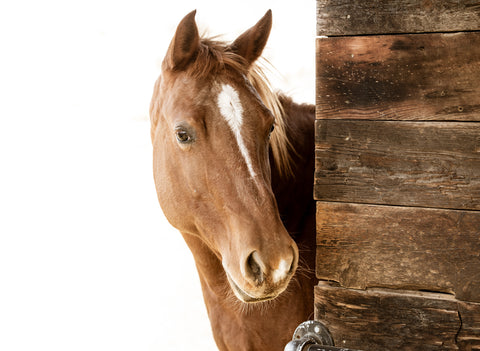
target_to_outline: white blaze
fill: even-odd
[[[218,96],[217,102],[220,112],[227,122],[234,134],[241,153],[244,158],[251,176],[253,179],[256,175],[253,169],[249,155],[242,138],[241,131],[243,120],[243,108],[237,91],[231,86],[227,84],[223,84],[222,89]]]
[[[291,265],[288,262],[288,261],[282,259],[277,269],[272,272],[272,277],[274,282],[276,283],[285,278],[288,274],[290,270]]]

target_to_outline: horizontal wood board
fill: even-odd
[[[480,211],[460,211],[403,207],[317,202],[317,260],[316,271],[318,279],[338,282],[342,287],[362,289],[370,287],[383,287],[413,290],[423,290],[452,293],[458,300],[480,302]]]
[[[480,42],[480,32],[470,33],[374,36],[356,37],[317,38],[317,82],[317,118],[322,119],[412,120],[461,121],[480,121]]]
[[[316,164],[314,193],[317,200],[410,206],[480,210],[480,123],[440,122],[358,121],[354,120],[316,120]]]
[[[393,33],[443,32],[480,30],[480,1],[475,0],[370,0],[317,0],[317,35],[328,36],[363,35],[370,34]]]
[[[405,350],[480,350],[480,304],[468,303],[456,300],[449,295],[409,291],[398,291],[382,289],[363,290],[345,289],[322,282],[315,289],[315,319],[325,324],[331,333],[336,346],[372,351]]]

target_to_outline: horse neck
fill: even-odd
[[[232,311],[232,306],[228,303],[236,299],[231,291],[232,298],[229,298],[229,288],[227,279],[220,260],[216,255],[205,243],[200,237],[190,234],[182,232],[182,235],[194,258],[200,282],[203,297],[209,318],[214,338],[220,350],[229,350],[225,345],[224,339],[225,329],[230,328],[234,330],[239,330],[231,324],[236,318]]]
[[[292,164],[295,178],[303,175],[306,172],[300,172],[305,165],[309,165],[312,160],[314,160],[314,134],[315,112],[315,106],[310,104],[297,104],[290,98],[282,94],[279,94],[279,100],[283,108],[286,127],[287,137],[292,145],[295,152],[292,153]]]
[[[299,246],[300,250],[304,250],[304,256],[310,268],[314,268],[314,252],[311,248],[315,248],[315,202],[313,198],[313,194],[315,155],[314,137],[315,105],[296,104],[290,98],[283,95],[278,96],[284,110],[287,135],[295,151],[291,153],[292,176],[282,176],[272,161],[272,186],[277,202],[280,214],[287,229]]]
[[[309,190],[308,198],[309,202],[313,201],[313,197],[310,184],[313,186],[315,148],[314,141],[315,105],[299,104],[293,102],[291,98],[279,93],[279,100],[283,108],[286,127],[287,137],[292,146],[291,159],[292,174],[288,176],[282,176],[272,159],[271,163],[272,167],[272,181],[275,195],[280,195],[284,192],[286,192],[295,187],[301,187]]]

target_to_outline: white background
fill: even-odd
[[[161,61],[178,22],[191,10],[196,9],[199,29],[213,35],[224,34],[229,41],[254,24],[270,7],[273,11],[274,24],[266,55],[276,69],[271,76],[274,85],[304,102],[314,102],[314,61],[315,5],[314,0],[282,1],[154,1],[144,0],[28,1],[14,0],[0,3],[0,350],[116,350],[192,350],[215,350],[192,257],[182,238],[165,220],[158,205],[152,178],[148,110],[153,84],[160,72]]]

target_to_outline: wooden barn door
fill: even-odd
[[[374,0],[317,0],[317,103],[315,196],[317,202],[317,277],[321,280],[315,291],[315,318],[327,325],[337,346],[367,350],[480,350],[480,2],[467,0]]]

